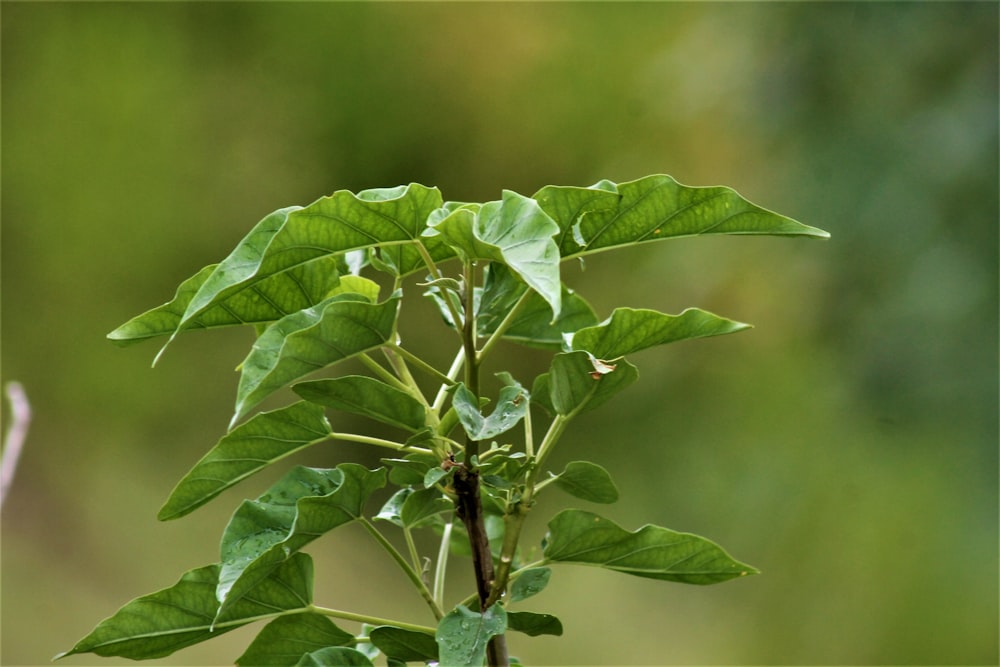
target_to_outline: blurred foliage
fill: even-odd
[[[35,407],[35,422],[3,517],[2,664],[42,664],[131,597],[171,584],[182,571],[217,560],[216,536],[239,499],[257,493],[269,480],[255,480],[181,522],[157,525],[154,514],[174,483],[223,432],[228,416],[246,336],[222,332],[190,336],[151,372],[152,347],[119,350],[102,338],[131,315],[169,299],[177,282],[221,257],[263,214],[331,192],[416,182],[440,186],[448,199],[489,199],[506,187],[529,194],[546,183],[585,185],[664,171],[690,185],[729,184],[754,201],[834,233],[826,244],[764,239],[695,239],[599,257],[565,273],[604,316],[617,302],[674,312],[696,305],[758,327],[731,339],[690,342],[638,356],[640,383],[577,429],[560,454],[604,463],[623,491],[608,517],[633,530],[636,518],[717,538],[765,573],[719,590],[658,586],[577,568],[560,568],[543,601],[566,625],[565,638],[520,640],[511,649],[531,664],[997,664],[998,10],[996,3],[670,4],[4,3],[2,29],[2,271],[4,378],[23,382]],[[419,600],[369,597],[368,581],[396,582],[359,534],[316,544],[319,599],[381,615],[419,613]],[[238,632],[168,659],[169,664],[223,664],[250,636]],[[375,454],[341,445],[306,459],[319,466]],[[615,612],[632,620],[625,639],[604,624]],[[430,304],[415,303],[410,315],[436,325]],[[428,325],[423,343],[431,347],[439,329]],[[202,416],[178,428],[174,414]],[[357,574],[348,581],[333,575],[342,566]]]

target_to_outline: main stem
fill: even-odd
[[[476,581],[480,612],[486,612],[494,582],[494,566],[482,509],[479,473],[476,466],[479,450],[479,442],[467,437],[463,464],[455,470],[454,487],[457,499],[457,513],[468,533]],[[464,317],[462,333],[465,362],[465,385],[478,400],[480,394],[479,377],[480,360],[476,347],[477,337],[474,296],[475,276],[475,264],[467,260],[464,269]],[[492,667],[507,667],[509,662],[505,636],[499,635],[490,640],[487,650],[487,662]]]

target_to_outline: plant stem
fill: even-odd
[[[388,384],[407,393],[411,393],[411,389],[408,385],[384,368],[383,366],[373,359],[367,353],[363,353],[357,356],[361,362]]]
[[[486,357],[489,352],[501,338],[506,331],[513,323],[529,297],[531,290],[526,290],[521,296],[487,340],[484,344],[479,353],[480,360]]]
[[[429,606],[436,619],[439,620],[445,615],[434,599],[419,573],[408,563],[404,557],[366,517],[360,517],[360,522],[399,566],[410,580]]]
[[[345,620],[358,622],[378,626],[387,625],[403,629],[426,634],[433,636],[436,632],[436,628],[425,626],[417,625],[399,621],[328,608],[315,605],[309,605],[307,611]]]
[[[435,568],[435,573],[433,585],[433,595],[435,600],[440,607],[444,608],[444,592],[448,558],[450,550],[450,544],[453,522],[449,519],[444,525],[442,536],[441,543]]]
[[[412,364],[425,373],[438,380],[445,386],[450,386],[455,384],[455,380],[437,369],[422,359],[411,352],[400,346],[393,346],[391,349],[398,353]]]
[[[337,433],[332,433],[330,437],[341,440],[373,445],[391,449],[395,451],[402,451],[416,453],[432,453],[429,449],[404,444],[379,438],[348,433]]]

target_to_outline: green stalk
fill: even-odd
[[[388,625],[410,631],[419,632],[433,636],[436,632],[436,628],[412,624],[404,622],[367,615],[328,608],[310,604],[305,611],[307,611],[335,618],[363,623],[376,626]],[[242,619],[241,624],[246,622]]]
[[[428,605],[437,620],[443,619],[444,613],[434,599],[420,575],[406,560],[403,556],[366,517],[361,517],[360,522],[399,566],[410,580]]]

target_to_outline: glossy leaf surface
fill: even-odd
[[[319,614],[309,612],[287,616],[280,616],[266,625],[235,663],[241,667],[295,667],[305,654],[328,647],[349,645],[354,639],[353,635],[339,628],[328,618]]]
[[[733,321],[696,308],[688,308],[678,315],[670,315],[647,309],[617,308],[606,321],[598,325],[581,329],[572,336],[572,349],[586,351],[601,360],[613,360],[655,346],[690,339],[728,334],[747,329],[750,325]]]
[[[608,504],[616,502],[619,496],[618,490],[607,471],[600,465],[585,461],[575,461],[568,464],[563,472],[557,476],[554,483],[562,490],[578,498],[592,502]]]
[[[567,562],[596,566],[642,577],[692,584],[712,584],[759,572],[754,568],[735,560],[714,542],[692,534],[676,532],[659,526],[647,525],[634,532],[627,531],[611,521],[590,512],[570,509],[560,512],[548,524],[549,532],[543,554],[547,562]]]
[[[167,656],[178,650],[204,641],[256,620],[270,618],[281,612],[306,608],[312,601],[313,568],[311,559],[306,554],[297,554],[275,569],[239,601],[217,617],[219,604],[215,595],[220,569],[219,565],[206,566],[185,573],[177,583],[170,587],[131,601],[101,623],[72,649],[56,657],[88,652],[107,657],[112,656],[141,660]]]
[[[753,204],[728,187],[691,187],[682,185],[667,175],[654,175],[618,185],[605,180],[589,188],[547,186],[534,195],[544,211],[560,225],[560,253],[564,259],[612,248],[669,238],[710,234],[786,235],[828,238],[829,234]]]
[[[334,469],[294,468],[256,500],[244,501],[235,513],[224,531],[221,548],[222,564],[217,591],[222,611],[238,600],[282,563],[311,541],[336,528],[360,517],[365,503],[370,495],[385,484],[384,469],[372,471],[354,463],[345,463]]]
[[[558,225],[541,209],[536,201],[510,191],[504,191],[502,200],[487,203],[480,206],[461,207],[438,219],[430,218],[429,232],[438,235],[469,259],[486,259],[503,263],[548,303],[555,317],[559,314],[561,305],[561,285],[559,270],[559,249],[552,237],[560,231]]]
[[[440,664],[444,667],[480,666],[484,664],[488,641],[494,636],[502,634],[507,630],[507,614],[503,607],[497,604],[492,606],[483,613],[472,611],[460,605],[443,617],[438,625],[436,639],[439,649]]]
[[[292,387],[293,391],[304,399],[320,405],[368,417],[393,426],[413,432],[420,430],[425,426],[426,415],[424,406],[409,394],[371,377],[353,375],[336,378],[311,381],[299,383]]]
[[[394,297],[380,304],[373,304],[362,301],[346,300],[341,295],[318,305],[285,317],[271,325],[257,340],[242,365],[242,372],[238,388],[234,423],[266,397],[287,384],[319,369],[378,347],[391,340],[400,298]]]
[[[270,464],[306,447],[328,439],[332,433],[322,407],[303,401],[281,409],[258,414],[223,437],[180,481],[158,514],[159,520],[171,520],[185,515],[208,502],[220,493]]]

